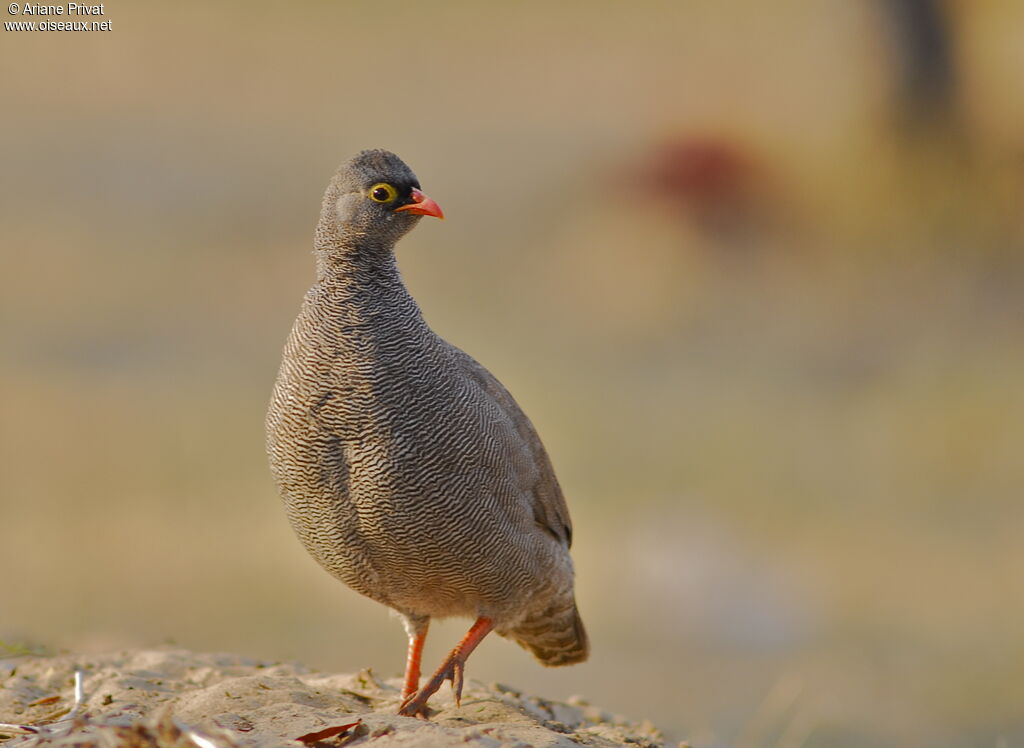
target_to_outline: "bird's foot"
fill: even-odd
[[[432,695],[437,692],[446,680],[451,682],[454,693],[456,705],[461,707],[461,697],[463,684],[464,660],[459,657],[450,657],[422,689],[406,696],[401,705],[398,714],[402,716],[413,716],[426,719],[427,713],[427,702]]]
[[[451,682],[457,706],[461,706],[461,698],[464,680],[464,669],[466,660],[479,643],[494,627],[494,621],[480,616],[460,643],[452,651],[424,687],[418,691],[405,697],[398,711],[398,715],[426,718],[427,709],[426,704],[428,700],[447,680]]]
[[[426,699],[418,698],[418,694],[415,693],[404,699],[397,713],[400,716],[414,717],[425,720],[428,720],[428,710],[426,706]]]
[[[452,661],[450,669],[447,678],[451,683],[454,693],[454,697],[457,707],[461,707],[461,698],[463,686],[464,672],[464,660],[459,658]]]

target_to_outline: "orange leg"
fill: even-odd
[[[421,659],[427,633],[429,621],[421,626],[410,627],[407,660],[402,694],[403,700],[409,698],[416,693],[419,687]]]
[[[465,663],[469,656],[486,635],[494,629],[494,620],[481,616],[476,621],[464,637],[448,656],[424,687],[417,692],[405,698],[397,714],[405,716],[424,716],[428,699],[438,690],[445,680],[450,680],[454,691],[456,704],[461,706],[461,696],[463,684],[463,675]]]

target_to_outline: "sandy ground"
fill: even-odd
[[[370,670],[352,674],[320,674],[299,664],[262,662],[228,654],[202,654],[180,649],[159,649],[102,654],[0,659],[0,722],[35,726],[35,735],[6,726],[0,727],[0,740],[5,747],[30,745],[89,746],[225,746],[341,745],[408,746],[567,747],[574,746],[663,745],[662,735],[649,723],[639,724],[614,716],[574,696],[568,703],[548,702],[502,685],[467,681],[461,707],[456,707],[447,684],[430,702],[435,711],[429,721],[396,716],[400,685],[398,680],[379,681]],[[75,670],[81,672],[81,701],[76,710]],[[354,723],[358,724],[333,735],[316,733]]]

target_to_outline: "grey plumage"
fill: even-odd
[[[506,389],[482,365],[433,333],[401,279],[393,252],[394,243],[420,220],[411,203],[423,198],[417,179],[400,158],[385,151],[364,151],[339,168],[326,191],[316,235],[317,280],[305,298],[286,345],[267,417],[267,441],[272,469],[292,526],[305,547],[327,571],[357,591],[400,612],[411,634],[425,631],[430,617],[485,617],[494,622],[494,630],[527,648],[545,665],[568,665],[586,659],[589,645],[574,599],[570,517],[551,463],[535,430]],[[382,204],[369,196],[374,184],[394,185],[396,199]]]

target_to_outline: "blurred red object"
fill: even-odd
[[[747,192],[753,169],[751,159],[733,144],[715,140],[687,139],[666,143],[656,149],[646,169],[646,178],[656,186],[661,199],[678,201],[682,204],[694,204],[706,206],[737,201]]]
[[[652,148],[636,167],[627,169],[627,184],[631,193],[645,202],[668,209],[687,223],[714,240],[732,244],[736,239],[749,238],[750,233],[763,226],[768,217],[765,204],[768,193],[765,170],[748,147],[723,137],[687,135],[666,140]]]

